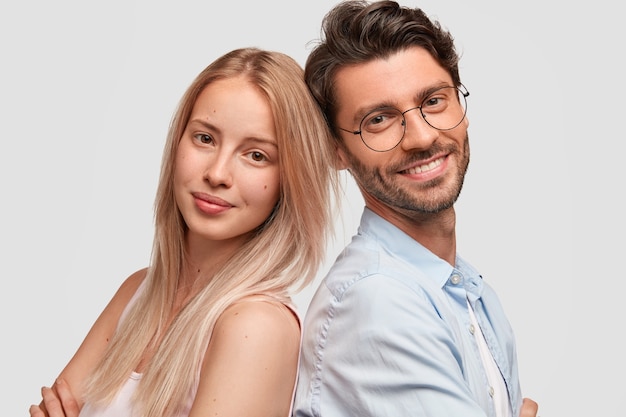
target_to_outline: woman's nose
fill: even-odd
[[[222,186],[229,187],[232,185],[232,165],[233,163],[232,158],[217,151],[207,162],[207,165],[204,174],[204,178],[211,186],[216,187]]]

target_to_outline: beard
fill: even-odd
[[[398,181],[399,169],[393,166],[373,167],[366,166],[353,155],[344,149],[350,166],[349,170],[363,193],[369,194],[392,209],[412,218],[416,218],[424,214],[435,214],[451,208],[457,200],[460,194],[469,163],[470,156],[468,135],[467,134],[460,150],[458,145],[452,145],[447,147],[434,145],[429,151],[409,153],[404,160],[395,166],[405,166],[409,163],[427,159],[442,151],[459,156],[452,179],[441,177],[415,185],[407,185],[407,181]]]

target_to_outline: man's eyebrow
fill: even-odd
[[[359,124],[364,117],[369,113],[377,109],[386,108],[395,108],[401,111],[398,107],[398,103],[387,100],[367,104],[360,107],[355,111],[353,119],[353,124]],[[444,87],[455,87],[447,81],[440,81],[423,88],[415,93],[415,102],[419,105],[428,97],[436,91]]]
[[[387,101],[381,101],[373,103],[363,106],[359,107],[354,114],[353,121],[354,124],[359,124],[366,115],[371,112],[377,109],[388,108],[397,108],[397,103],[385,100]]]
[[[432,85],[423,89],[417,93],[416,98],[416,99],[420,104],[427,98],[435,92],[440,89],[447,87],[453,87],[455,86],[445,81],[441,81],[441,82]]]

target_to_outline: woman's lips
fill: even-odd
[[[196,206],[204,213],[213,215],[221,213],[228,210],[234,206],[226,201],[218,197],[203,193],[192,193]]]

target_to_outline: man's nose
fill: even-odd
[[[413,150],[417,149],[424,150],[430,148],[437,139],[439,135],[439,131],[428,124],[423,117],[419,107],[415,107],[404,112],[403,114],[405,126],[405,133],[401,145],[404,150]]]

